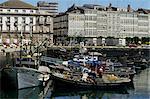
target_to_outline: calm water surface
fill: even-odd
[[[50,91],[53,89],[49,88],[47,95],[44,94],[46,90],[45,88],[44,90],[38,87],[34,88],[30,88],[17,91],[0,91],[0,98],[5,99],[24,99],[43,99],[41,98],[50,99],[84,99],[150,99],[150,68],[149,68],[145,70],[144,70],[140,73],[136,75],[135,74],[134,81],[134,88],[131,88],[127,90],[111,91],[94,91],[90,90],[86,91],[68,91],[70,92],[63,90],[65,91],[54,92]]]

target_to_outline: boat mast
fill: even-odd
[[[22,31],[23,24],[21,24],[21,28],[20,41],[20,67],[22,63],[21,64],[22,54],[22,41],[23,33],[23,29]]]
[[[34,25],[30,24],[30,56],[32,53],[32,49],[31,51],[32,43],[32,34],[33,26]]]

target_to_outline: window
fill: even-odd
[[[22,17],[22,23],[25,23],[25,17]]]
[[[7,17],[7,23],[10,23],[10,17]]]
[[[2,17],[0,17],[0,23],[2,23]]]
[[[22,31],[25,31],[25,25],[22,26]]]
[[[18,26],[13,27],[15,28],[15,31],[18,31]]]
[[[18,12],[18,10],[15,10],[15,12]]]
[[[33,31],[33,26],[30,26],[30,31],[34,32]]]
[[[10,12],[10,9],[6,10],[9,12]]]
[[[32,13],[35,11],[31,10],[29,11]]]
[[[40,16],[39,21],[40,24],[44,24],[44,20],[45,20],[43,16]]]
[[[18,20],[18,18],[16,17],[14,17],[14,26],[17,26]]]
[[[0,24],[0,31],[2,31],[2,24]]]
[[[10,25],[7,25],[7,31],[10,31]]]
[[[33,18],[30,18],[30,24],[33,24]]]
[[[23,10],[23,12],[26,12],[26,10]]]
[[[18,22],[18,18],[16,17],[14,17],[14,21],[17,22]]]

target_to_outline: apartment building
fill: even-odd
[[[38,8],[22,1],[20,0],[9,0],[0,4],[0,27],[1,43],[19,43],[20,41],[20,37],[22,33],[23,39],[26,42],[30,42],[31,40],[29,39],[31,39],[35,42],[39,41],[42,38],[49,35],[53,33],[53,19],[50,14],[40,14]],[[40,21],[43,21],[43,24],[41,25],[42,22]],[[53,41],[52,39],[51,43]],[[41,19],[42,18],[44,19]]]
[[[51,15],[56,15],[58,12],[58,3],[56,2],[51,2],[39,1],[38,3],[37,1],[37,6],[39,10],[40,13],[47,13]]]
[[[138,34],[141,38],[142,35],[145,35],[145,37],[150,37],[150,10],[146,10],[146,9],[139,8],[137,11],[138,21],[138,33],[137,36]]]
[[[78,35],[78,36],[82,37],[86,37],[95,39],[102,36],[103,37],[113,37],[117,38],[136,37],[144,37],[149,35],[150,34],[149,21],[149,17],[150,13],[149,12],[145,13],[139,13],[139,11],[136,11],[131,8],[129,4],[126,9],[116,7],[112,7],[111,3],[107,8],[101,5],[84,4],[86,5],[80,6],[76,6],[74,5],[72,6],[65,12],[63,14],[61,13],[54,18],[54,35],[60,37],[59,39],[62,37],[67,36],[71,37],[70,36],[74,37]],[[61,36],[58,35],[62,34],[61,35]]]

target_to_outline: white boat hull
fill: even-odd
[[[34,87],[37,86],[42,85],[42,81],[40,81],[38,80],[38,76],[41,74],[37,73],[34,73],[30,74],[22,73],[17,73],[18,79],[18,89],[26,88],[30,87]]]

